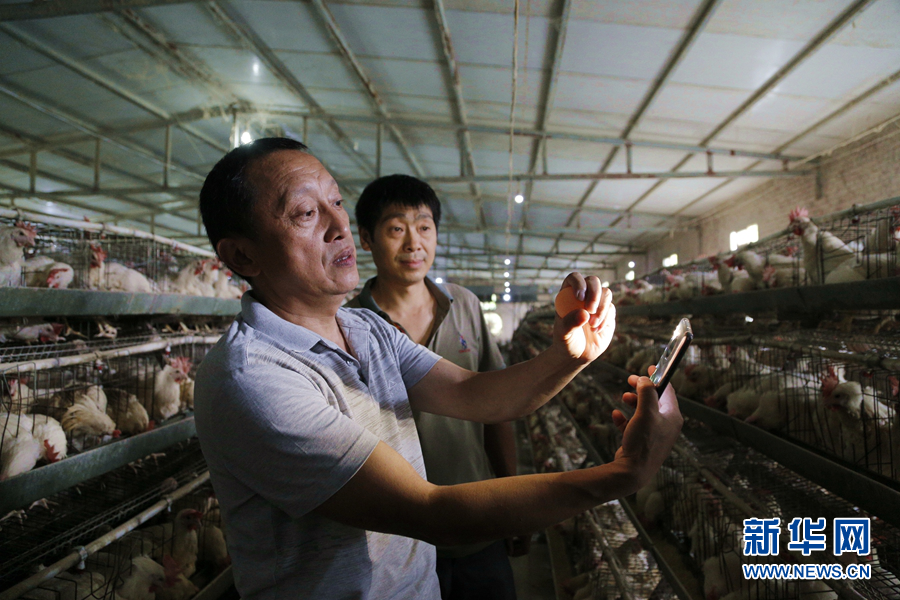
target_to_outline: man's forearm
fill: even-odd
[[[459,485],[435,487],[428,502],[428,523],[417,526],[418,534],[413,536],[438,545],[459,545],[506,538],[527,534],[543,529],[603,503],[625,496],[636,491],[635,476],[616,462],[597,467],[563,473],[518,476]]]
[[[515,429],[513,421],[484,426],[484,449],[492,469],[496,477],[508,477],[517,475],[517,457],[516,450]]]

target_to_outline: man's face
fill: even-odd
[[[337,184],[321,163],[311,155],[298,151],[285,150],[272,153],[252,163],[246,175],[256,195],[256,204],[254,208],[256,236],[250,243],[260,274],[253,276],[253,286],[265,295],[300,301],[310,306],[318,306],[325,297],[343,296],[354,289],[359,281],[354,243],[349,228],[349,219]]]
[[[371,235],[362,240],[363,248],[372,252],[379,279],[388,279],[404,284],[413,284],[422,282],[433,264],[437,243],[437,233],[431,209],[424,205],[413,208],[397,205],[389,205],[383,212]]]

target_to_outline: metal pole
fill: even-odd
[[[302,142],[304,145],[308,146],[308,117],[304,115],[303,119]]]
[[[376,178],[380,178],[382,171],[382,154],[383,132],[383,124],[378,122],[376,130]]]
[[[95,145],[94,162],[93,166],[94,170],[93,190],[98,191],[100,187],[101,150],[102,139],[98,137],[95,141]]]
[[[33,150],[30,154],[29,177],[29,191],[33,194],[36,190],[37,164],[37,152]]]
[[[232,148],[237,148],[239,144],[238,119],[238,115],[237,111],[233,111],[233,119],[231,133],[231,144]]]
[[[169,174],[171,162],[172,145],[171,142],[171,126],[167,125],[165,128],[165,160],[163,174],[163,188],[169,188]]]
[[[632,173],[633,167],[633,159],[632,144],[628,143],[625,145],[626,151],[626,155],[627,173]]]

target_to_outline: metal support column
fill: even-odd
[[[36,190],[37,166],[37,152],[33,150],[30,154],[29,175],[29,191],[33,194]]]
[[[165,128],[165,151],[163,175],[163,188],[169,188],[169,176],[171,161],[171,154],[172,150],[171,139],[171,126],[167,125]]]

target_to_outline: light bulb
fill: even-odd
[[[504,262],[505,265],[510,265],[511,263],[511,261],[508,257]]]
[[[253,139],[249,131],[246,131],[241,134],[240,139],[241,143],[243,144],[247,144],[253,141]]]
[[[508,271],[504,272],[504,278],[508,278],[510,277],[510,273]]]
[[[517,194],[514,198],[515,203],[520,204],[524,202],[524,196],[521,194]]]
[[[441,277],[437,277],[435,280],[436,283],[441,284],[443,283],[443,279]]]
[[[511,298],[510,293],[509,295],[508,293],[503,295],[503,300],[509,302]]]
[[[253,69],[253,74],[255,75],[259,75],[260,70],[260,66],[258,62],[254,62],[252,69]]]
[[[635,262],[633,261],[629,261],[628,266],[630,268],[634,268],[635,266]]]

